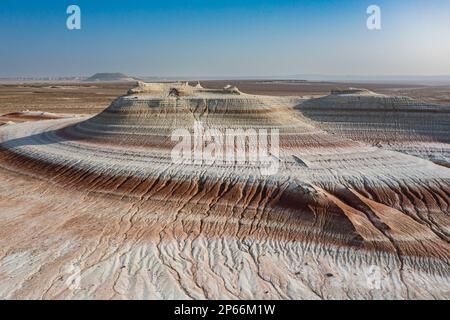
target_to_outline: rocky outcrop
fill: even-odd
[[[92,118],[47,120],[0,127],[0,205],[2,216],[0,223],[0,297],[5,298],[184,298],[193,299],[238,298],[315,299],[338,298],[449,298],[449,220],[450,170],[421,158],[382,148],[327,132],[325,121],[318,123],[307,118],[298,111],[319,110],[339,97],[301,104],[299,99],[261,96],[169,84],[140,84],[137,90],[117,99],[103,112]],[[279,169],[267,176],[251,160],[208,163],[201,159],[197,161],[173,162],[172,152],[176,143],[171,136],[176,129],[190,130],[197,125],[222,132],[227,129],[279,130],[279,151],[269,155]],[[182,88],[189,90],[189,95],[170,95],[172,88],[182,93]]]
[[[388,150],[393,150],[423,158],[445,166],[450,166],[450,107],[426,103],[406,97],[380,95],[366,90],[349,94],[339,94],[335,93],[321,98],[309,100],[296,107],[307,117],[317,122],[318,126],[329,132],[334,133],[346,138],[367,143]]]

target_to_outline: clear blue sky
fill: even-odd
[[[139,76],[276,76],[300,74],[362,75],[437,75],[450,74],[450,0],[331,0],[291,1],[275,0],[223,1],[219,0],[189,1],[150,0],[146,1],[44,0],[38,1],[0,0],[0,77],[27,76],[89,75],[96,72],[122,72]],[[382,31],[369,31],[366,27],[366,7],[371,4],[380,5],[382,15]],[[82,30],[69,31],[66,27],[66,7],[75,3],[81,7]]]

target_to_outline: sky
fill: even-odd
[[[381,75],[450,75],[450,0],[312,0],[308,1],[260,0],[196,0],[192,1],[166,0],[107,0],[42,0],[38,1],[0,0],[0,77],[87,76],[97,72],[121,72],[135,76],[176,76],[209,77],[282,76],[302,74],[310,74],[376,76]],[[67,8],[72,3],[81,8],[81,30],[70,30],[66,28]],[[369,30],[366,25],[367,15],[366,10],[373,3],[381,8],[381,30]]]

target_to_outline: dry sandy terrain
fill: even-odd
[[[44,83],[27,83],[23,84],[5,83],[0,85],[0,115],[15,112],[20,112],[25,110],[58,113],[91,114],[98,113],[111,103],[117,96],[125,94],[133,84],[127,83]]]
[[[101,85],[71,89],[1,87],[0,113],[19,112],[21,103],[25,109],[66,113],[62,116],[48,114],[22,113],[5,116],[0,133],[0,298],[68,299],[72,298],[117,299],[135,298],[156,299],[254,298],[259,299],[371,299],[450,299],[450,223],[449,216],[450,176],[449,162],[450,110],[445,104],[446,92],[436,98],[413,87],[392,88],[388,86],[345,92],[328,93],[333,84],[291,84],[237,83],[241,92],[232,87],[221,89],[222,83],[210,81],[204,84],[208,89],[179,85],[141,85],[128,94],[117,99],[103,111],[114,96],[127,93],[128,86]],[[222,131],[232,128],[279,130],[279,152],[270,152],[269,157],[278,170],[268,176],[250,161],[238,162],[173,161],[172,152],[176,142],[170,139],[174,129],[194,127],[199,122],[206,128]],[[420,95],[420,100],[382,94],[400,91]],[[91,114],[71,118],[67,113]]]
[[[20,112],[24,110],[59,113],[90,114],[98,113],[107,107],[117,97],[125,93],[136,84],[132,82],[116,83],[77,83],[0,83],[0,115],[15,112]],[[279,81],[269,80],[265,81],[255,80],[227,80],[215,81],[200,81],[205,88],[222,88],[229,84],[238,87],[241,91],[252,94],[283,96],[319,97],[327,94],[335,88],[357,87],[366,88],[375,92],[398,95],[404,95],[434,103],[450,105],[450,86],[432,86],[376,84],[317,82],[293,81]],[[195,86],[196,81],[190,83]]]

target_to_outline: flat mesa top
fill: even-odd
[[[193,86],[186,82],[158,83],[147,83],[139,81],[136,86],[130,89],[125,96],[123,96],[118,100],[135,101],[147,101],[171,99],[195,100],[200,99],[225,100],[236,100],[273,101],[285,102],[291,104],[306,100],[299,96],[277,96],[265,95],[249,94],[241,92],[236,86],[228,85],[220,89],[212,89],[204,88],[198,83],[197,85]]]
[[[190,86],[188,82],[183,83],[179,82],[171,83],[147,83],[139,81],[136,86],[128,91],[128,95],[144,95],[172,97],[193,96],[199,96],[217,94],[225,95],[229,96],[236,95],[242,95],[242,94],[237,87],[229,85],[226,86],[222,89],[206,89],[202,87],[199,82],[196,86]]]

